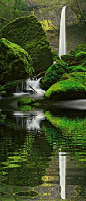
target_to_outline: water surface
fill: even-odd
[[[0,201],[16,201],[41,200],[59,201],[63,200],[84,201],[86,200],[86,111],[85,100],[71,101],[51,103],[53,104],[48,103],[43,105],[39,108],[31,108],[26,111],[22,109],[17,107],[17,97],[7,98],[1,99],[0,106]]]

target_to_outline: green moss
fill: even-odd
[[[1,51],[0,58],[0,69],[1,77],[0,77],[3,83],[3,80],[5,80],[5,82],[17,79],[25,78],[30,75],[32,75],[32,74],[34,70],[32,66],[32,61],[30,55],[26,52],[28,51],[26,51],[19,46],[19,45],[12,43],[4,38],[3,37],[0,41],[0,53]]]
[[[19,106],[22,105],[31,105],[36,101],[34,99],[28,98],[21,98],[18,100],[18,104]]]
[[[86,44],[81,44],[77,46],[75,50],[75,54],[78,54],[80,52],[86,52]]]
[[[6,97],[7,96],[7,92],[5,91],[1,91],[1,95],[2,97]]]
[[[52,50],[51,51],[53,59],[53,61],[55,61],[59,59],[59,57],[56,51]]]
[[[47,127],[43,128],[43,131],[45,131],[45,134],[50,143],[52,144],[52,142],[56,142],[56,145],[60,145],[61,148],[65,150],[66,150],[66,148],[71,150],[71,153],[76,154],[77,154],[77,151],[81,149],[81,151],[84,150],[85,146],[86,136],[86,118],[83,119],[83,118],[76,117],[72,118],[68,118],[65,114],[61,116],[62,115],[55,115],[57,116],[52,115],[48,110],[47,112],[46,110],[45,115],[47,119],[50,123],[51,124]],[[80,156],[80,158],[82,159],[83,157],[84,156]],[[76,144],[76,149],[75,149],[74,148]],[[58,136],[57,133],[57,129],[58,131]],[[50,131],[49,133],[49,129],[50,127]],[[67,137],[68,135],[68,139],[67,141]],[[81,137],[82,135],[82,139],[81,141]],[[72,145],[71,147],[71,143],[72,141]],[[65,147],[64,145],[65,143]],[[74,149],[75,151],[74,153]],[[75,116],[75,113],[74,114]],[[84,159],[85,161],[85,158]]]
[[[70,63],[70,62],[74,61],[74,56],[71,54],[65,54],[67,55],[62,55],[61,58],[64,62]]]
[[[74,72],[76,73],[72,73],[68,75],[67,73],[66,75],[67,79],[68,80],[63,80],[52,85],[45,93],[45,97],[47,98],[58,99],[56,100],[62,99],[60,100],[69,99],[85,98],[86,98],[86,73],[78,73]],[[64,75],[63,78],[64,79]]]
[[[82,61],[86,60],[86,52],[80,52],[75,55],[75,60],[78,61]]]
[[[0,18],[0,29],[1,29],[8,23],[10,22],[6,19],[1,17]]]
[[[42,88],[47,89],[53,84],[58,81],[59,81],[63,73],[68,72],[68,67],[66,63],[64,61],[60,60],[56,60],[56,64],[51,65],[47,70],[43,79],[41,80],[42,84],[41,83]]]
[[[2,29],[1,33],[1,37],[5,38],[12,42],[13,43],[15,43],[19,45],[24,49],[26,49],[31,56],[33,62],[33,66],[35,69],[35,73],[37,73],[37,74],[41,71],[43,71],[47,69],[52,63],[53,62],[52,57],[51,49],[49,45],[49,41],[47,39],[44,31],[42,28],[41,24],[40,24],[35,16],[32,15],[28,17],[24,17],[18,18],[15,20],[11,22],[6,26]]]
[[[69,72],[86,72],[86,68],[82,66],[73,66],[69,67]]]

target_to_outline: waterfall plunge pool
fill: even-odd
[[[47,200],[53,201],[62,200],[74,200],[85,201],[86,199],[86,157],[86,100],[60,101],[56,102],[52,101],[48,101],[44,99],[43,94],[39,95],[38,93],[24,93],[20,92],[19,96],[14,95],[13,97],[3,98],[0,101],[0,157],[0,200],[4,201],[11,200],[24,201],[31,200]],[[36,108],[29,111],[20,110],[17,105],[17,101],[19,97],[32,97],[37,100],[41,99],[42,105]]]

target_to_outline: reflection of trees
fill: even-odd
[[[2,117],[4,118],[0,128],[1,132],[1,138],[0,145],[1,149],[0,158],[3,158],[1,171],[3,171],[7,172],[6,177],[4,175],[3,179],[4,178],[2,182],[4,184],[17,185],[24,186],[28,185],[29,186],[36,186],[42,184],[42,176],[45,175],[45,170],[48,165],[49,158],[51,154],[52,148],[42,134],[41,131],[29,131],[29,132],[25,129],[23,129],[14,122],[11,122],[12,118],[8,118],[7,120],[5,115]]]
[[[50,125],[46,126],[43,125],[42,127],[45,132],[47,137],[50,142],[57,142],[55,143],[59,144],[59,138],[60,140],[60,148],[62,147],[64,152],[65,151],[67,146],[67,151],[70,151],[77,155],[77,152],[83,151],[85,150],[86,132],[86,118],[80,117],[80,118],[77,116],[72,118],[68,118],[66,115],[62,117],[62,116],[59,115],[55,116],[53,115],[48,111],[44,113],[46,117],[50,123]]]
[[[79,198],[85,198],[86,177],[86,148],[85,144],[86,140],[86,117],[82,115],[80,115],[80,118],[77,114],[74,119],[74,114],[72,114],[72,117],[70,117],[66,116],[66,112],[62,117],[61,113],[58,115],[51,114],[48,110],[46,113],[45,111],[45,115],[47,119],[46,121],[42,122],[41,127],[47,139],[50,143],[51,144],[53,144],[54,150],[54,154],[58,155],[56,154],[60,151],[59,150],[60,147],[63,154],[65,152],[67,156],[66,157],[66,198],[68,199],[72,197],[73,197],[73,193],[75,193],[74,197]]]

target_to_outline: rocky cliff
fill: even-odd
[[[64,5],[67,5],[66,12],[66,29],[67,47],[67,53],[69,53],[71,49],[75,49],[80,43],[86,43],[86,32],[85,34],[86,26],[86,1],[84,0],[73,0],[69,1],[69,0],[67,1],[54,1],[53,3],[50,1],[46,1],[48,2],[44,3],[44,6],[39,5],[37,8],[34,8],[33,12],[37,17],[40,22],[41,22],[43,27],[46,32],[48,39],[49,39],[51,48],[57,51],[58,54],[59,42],[59,34],[60,24],[61,10]],[[33,1],[30,2],[33,4]]]
[[[29,14],[34,14],[42,24],[43,27],[50,42],[50,44],[51,48],[57,51],[58,54],[59,42],[59,34],[60,20],[62,7],[65,5],[67,5],[66,12],[66,25],[67,45],[67,53],[69,53],[71,49],[75,49],[77,45],[78,45],[81,43],[86,43],[86,32],[85,34],[86,26],[86,0],[52,0],[32,0],[16,1],[16,6],[14,2],[14,5],[12,0],[10,0],[9,5],[6,1],[2,0],[0,3],[1,7],[0,8],[0,13],[1,17],[3,17],[7,19],[12,20],[13,17],[20,17],[25,15],[26,16],[31,15]],[[8,13],[8,15],[5,14]],[[3,11],[6,10],[5,12]],[[10,9],[10,13],[9,11]]]

